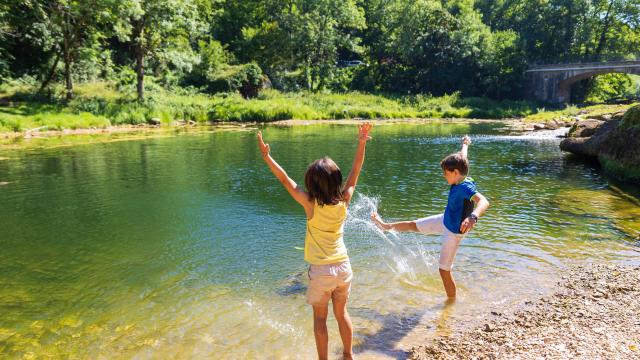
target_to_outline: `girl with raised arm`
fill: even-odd
[[[320,360],[328,359],[328,335],[326,322],[328,311],[328,302],[332,301],[334,315],[337,321],[343,344],[343,359],[353,359],[352,344],[353,328],[347,309],[347,302],[350,292],[353,275],[343,237],[344,223],[346,219],[348,205],[354,193],[360,171],[364,162],[366,142],[371,139],[368,135],[373,125],[369,123],[363,123],[359,128],[358,143],[352,168],[344,184],[341,170],[333,160],[326,156],[311,163],[305,173],[305,189],[298,185],[270,155],[270,146],[263,141],[262,134],[258,132],[258,144],[264,160],[272,172],[290,194],[304,209],[307,221],[304,251],[304,259],[310,264],[308,272],[309,282],[306,299],[313,309],[314,331],[318,356]]]

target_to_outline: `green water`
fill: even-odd
[[[9,358],[52,357],[104,358],[177,358],[282,359],[313,358],[315,352],[310,308],[304,302],[306,277],[302,251],[305,227],[305,214],[264,166],[255,144],[254,129],[49,149],[7,150],[0,152],[0,313],[0,356]],[[495,124],[431,124],[377,125],[367,149],[367,157],[344,234],[355,274],[350,310],[354,321],[356,350],[365,358],[370,355],[399,357],[398,343],[411,332],[427,337],[465,324],[490,309],[498,309],[546,292],[569,264],[597,261],[640,264],[640,205],[638,188],[611,185],[597,169],[558,151],[559,139],[549,136],[508,136]],[[375,208],[387,219],[412,219],[443,212],[448,189],[439,169],[440,158],[459,149],[459,136],[471,133],[471,174],[493,206],[463,243],[454,265],[461,296],[453,308],[443,308],[444,293],[437,273],[439,237],[414,234],[380,234],[368,219]],[[274,155],[293,178],[301,182],[307,163],[328,154],[348,173],[355,148],[355,126],[315,125],[294,127],[269,127],[262,129]],[[335,321],[329,320],[331,352],[341,352]]]

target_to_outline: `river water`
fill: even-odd
[[[306,270],[302,251],[306,216],[264,165],[256,147],[255,129],[246,128],[162,138],[54,148],[4,150],[0,155],[0,319],[0,353],[3,357],[146,358],[310,359],[316,356],[310,307],[305,304]],[[590,262],[640,263],[640,189],[613,183],[596,168],[559,151],[559,139],[549,135],[511,136],[496,123],[432,123],[376,125],[345,229],[345,238],[355,275],[349,309],[354,322],[356,351],[363,357],[400,357],[408,335],[421,340],[473,321],[489,309],[501,309],[547,292],[568,265]],[[444,305],[444,293],[437,270],[439,237],[414,234],[380,233],[368,218],[375,209],[388,220],[413,219],[443,212],[448,190],[438,163],[447,154],[459,150],[461,135],[471,134],[471,175],[492,206],[460,248],[453,271],[459,286],[459,301],[453,306]],[[262,129],[274,157],[300,184],[307,165],[316,158],[329,154],[348,174],[356,144],[356,126],[321,124],[289,127],[267,126]],[[332,317],[329,321],[331,353],[341,353],[336,324]]]

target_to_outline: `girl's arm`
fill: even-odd
[[[343,193],[346,203],[350,201],[355,189],[362,166],[364,161],[366,142],[372,138],[368,135],[373,126],[370,122],[364,122],[366,123],[359,125],[358,145],[354,159],[352,168],[345,184]]]
[[[308,193],[298,186],[294,180],[290,178],[282,167],[270,156],[270,145],[264,143],[261,132],[258,132],[258,145],[264,160],[272,172],[293,198],[304,207],[308,219],[312,218],[313,214],[313,204],[309,199]]]

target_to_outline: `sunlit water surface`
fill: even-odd
[[[313,358],[315,354],[311,312],[304,300],[307,279],[302,250],[305,228],[305,214],[264,166],[255,144],[255,131],[225,131],[194,135],[49,149],[4,151],[0,163],[0,327],[0,355],[12,358],[39,356],[98,358],[175,358],[284,359]],[[408,333],[419,334],[419,339],[447,332],[487,313],[547,292],[568,264],[595,262],[639,263],[640,205],[637,188],[622,188],[606,180],[599,170],[558,151],[559,140],[551,135],[509,136],[495,124],[432,124],[379,125],[374,130],[355,198],[350,207],[344,235],[355,274],[349,308],[354,323],[356,349],[360,354],[401,357],[398,347]],[[440,238],[415,234],[382,234],[368,219],[373,209],[389,220],[413,219],[443,212],[448,189],[438,164],[442,157],[459,149],[461,134],[472,134],[471,175],[493,206],[463,242],[453,269],[459,286],[459,301],[453,306],[444,306],[444,294],[437,270]],[[347,174],[355,148],[355,126],[315,125],[294,127],[269,127],[262,129],[275,157],[300,184],[307,165],[320,156],[331,155]],[[332,355],[341,353],[336,321],[329,320]]]

